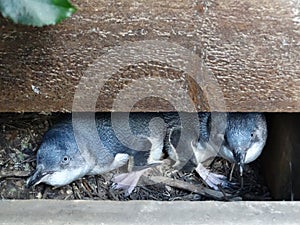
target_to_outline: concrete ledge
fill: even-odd
[[[136,201],[124,202],[102,201],[67,201],[45,200],[14,200],[10,201],[1,201],[0,206],[0,224],[215,224],[285,224],[297,224],[300,220],[300,202],[215,202],[211,201],[201,202],[182,202]]]

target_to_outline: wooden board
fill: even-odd
[[[78,8],[78,12],[69,19],[58,25],[41,28],[27,27],[13,24],[6,19],[0,18],[1,29],[0,38],[0,112],[35,111],[62,111],[83,110],[111,111],[125,111],[132,106],[134,111],[204,110],[235,111],[299,111],[300,79],[300,4],[292,0],[285,1],[275,0],[256,1],[248,0],[243,1],[223,0],[218,1],[146,0],[127,0],[111,1],[87,0],[81,1],[72,1]],[[76,92],[78,97],[73,107],[73,100]]]
[[[299,177],[300,171],[300,154],[299,150],[300,144],[299,140],[300,126],[300,118],[298,113],[283,113],[277,114],[267,114],[268,128],[268,138],[265,149],[262,154],[262,160],[261,162],[263,174],[267,184],[270,189],[273,200],[300,200],[300,181]]]

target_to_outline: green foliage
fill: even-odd
[[[16,23],[20,23],[20,24],[36,26],[51,25],[58,23],[62,20],[72,15],[77,9],[67,0],[0,0],[0,10],[3,16],[12,19]]]

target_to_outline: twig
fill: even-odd
[[[28,177],[31,173],[32,172],[26,171],[0,171],[0,179],[2,179],[8,177]]]
[[[87,180],[82,180],[81,185],[84,191],[85,192],[86,192],[88,196],[92,199],[93,199],[93,197],[91,191],[91,186],[85,181]]]
[[[234,164],[233,162],[232,167],[230,172],[229,181],[232,181],[233,174],[235,166],[235,163]]]
[[[76,198],[78,199],[82,199],[82,197],[81,197],[79,189],[76,181],[73,183],[72,184],[73,192]]]
[[[148,178],[152,181],[156,183],[162,183],[166,185],[181,189],[182,189],[206,196],[209,196],[214,198],[218,200],[223,200],[231,197],[231,194],[223,194],[222,192],[209,189],[199,185],[196,185],[192,184],[179,180],[162,176],[149,176]]]

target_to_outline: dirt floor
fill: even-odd
[[[28,189],[24,186],[29,175],[35,170],[35,156],[42,139],[44,132],[59,118],[60,114],[51,114],[51,115],[31,113],[21,114],[1,114],[0,116],[0,193],[1,199],[66,199],[64,200],[79,199],[110,200],[160,200],[164,201],[185,200],[191,201],[208,200],[271,200],[270,194],[260,173],[260,168],[259,159],[252,163],[246,166],[243,178],[243,187],[241,188],[241,179],[237,170],[233,170],[232,181],[236,185],[230,189],[215,191],[211,190],[206,186],[195,172],[190,172],[174,171],[167,161],[166,165],[149,170],[141,180],[140,185],[127,197],[121,190],[115,190],[112,186],[111,178],[117,173],[121,173],[122,169],[102,175],[85,177],[66,186],[55,188],[44,184],[40,184],[35,187]],[[212,171],[225,175],[229,179],[232,165],[223,159],[216,158],[210,166]]]

